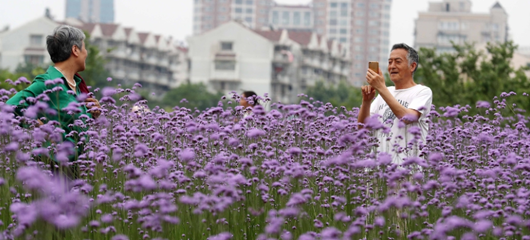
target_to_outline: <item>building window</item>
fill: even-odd
[[[273,11],[272,14],[272,23],[274,24],[278,24],[279,22],[279,13],[277,11]]]
[[[356,28],[356,33],[359,34],[363,34],[364,33],[364,29],[362,28],[358,28],[357,30]]]
[[[242,4],[243,2],[243,0],[235,0],[235,3],[238,4]]]
[[[337,17],[337,11],[330,11],[329,14],[330,18],[334,18]]]
[[[251,8],[247,8],[246,11],[246,13],[251,14],[253,13],[253,9]]]
[[[456,22],[441,21],[438,25],[439,30],[459,30],[459,24],[460,23]]]
[[[363,3],[357,3],[357,7],[360,8],[364,8],[365,4]]]
[[[252,17],[245,17],[245,21],[249,23],[252,23],[253,19]]]
[[[259,22],[264,24],[265,23],[267,22],[265,18],[261,17],[259,18]]]
[[[309,12],[305,12],[304,15],[304,25],[306,26],[310,26],[311,24],[311,13]]]
[[[339,5],[335,2],[331,2],[333,3],[330,3],[330,7],[333,8],[335,8]]]
[[[347,17],[349,12],[349,9],[345,8],[342,8],[340,11],[341,18],[342,17]]]
[[[30,35],[30,45],[33,46],[42,46],[43,44],[43,35]]]
[[[340,6],[341,9],[345,9],[348,8],[348,3],[341,3]]]
[[[232,51],[233,49],[233,43],[231,42],[221,42],[221,50],[224,51]]]
[[[330,36],[332,34],[336,34],[337,33],[337,29],[333,28],[330,28],[329,31]]]
[[[340,28],[340,33],[343,34],[347,34],[347,29],[342,28],[341,30]]]
[[[370,9],[378,9],[379,7],[380,6],[376,3],[371,3],[370,5]]]
[[[348,41],[348,39],[343,37],[338,40],[342,43],[347,43]]]
[[[360,26],[364,25],[364,20],[357,20],[356,19],[355,24]]]
[[[284,11],[282,15],[282,24],[285,25],[289,25],[290,16],[290,12],[286,11]]]
[[[360,17],[364,16],[364,12],[360,11],[356,11],[358,12],[355,12],[355,16],[359,16]]]
[[[293,15],[293,25],[298,26],[300,25],[301,21],[301,16],[300,12],[294,12]]]
[[[376,29],[370,29],[369,34],[372,35],[378,35],[379,31]]]
[[[329,21],[329,25],[332,26],[336,26],[337,24],[337,19],[330,19]]]
[[[235,7],[235,12],[238,13],[242,13],[242,8],[238,8],[240,7],[236,8]]]
[[[354,40],[354,42],[358,43],[363,42],[363,38],[359,37],[355,37]]]
[[[384,6],[385,10],[390,10],[391,8],[391,6],[387,4],[387,5]]]
[[[249,5],[253,5],[254,4],[253,0],[246,0],[246,4]]]
[[[378,21],[371,20],[370,22],[369,20],[369,26],[378,26],[379,25]]]
[[[38,65],[36,66],[43,64],[44,60],[44,56],[42,55],[25,55],[24,58],[25,58],[25,62],[30,64],[33,65]]]
[[[340,21],[340,26],[347,26],[348,24],[348,20],[344,19],[343,19],[341,20]]]
[[[227,20],[227,17],[225,16],[219,16],[218,19],[219,21],[223,21]]]
[[[379,13],[375,12],[370,12],[369,16],[370,14],[370,17],[379,17]]]
[[[228,71],[234,71],[235,69],[235,61],[225,60],[219,60],[215,61],[215,70]]]
[[[221,7],[220,9],[219,7],[219,12],[226,12],[227,9],[225,7]]]

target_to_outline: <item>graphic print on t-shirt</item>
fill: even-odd
[[[385,102],[378,107],[379,112],[382,108],[386,108],[384,113],[382,117],[383,119],[383,123],[386,123],[388,119],[389,120],[394,120],[396,117],[392,110],[388,106]],[[400,104],[406,108],[408,107],[409,103],[400,99],[397,99],[397,100]],[[393,121],[392,122],[393,124]]]

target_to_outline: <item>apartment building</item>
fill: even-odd
[[[307,31],[312,32],[314,29],[314,13],[313,9],[311,5],[274,5],[270,10],[269,17],[270,21],[269,25],[274,28],[279,29],[285,29],[291,31]]]
[[[269,21],[269,13],[274,4],[274,0],[194,0],[194,8],[193,33],[198,34],[215,28],[231,20],[239,20],[251,28],[256,28],[258,29],[268,25]]]
[[[68,18],[73,18],[78,19],[84,22],[97,23],[114,23],[114,0],[67,0],[66,3],[65,19]]]
[[[45,17],[41,17],[12,30],[0,33],[0,68],[6,68],[13,71],[21,64],[28,63],[44,66],[52,64],[46,48],[45,38],[60,24],[66,24],[77,27],[89,33],[91,43],[97,45],[108,62],[105,66],[110,72],[115,81],[128,84],[141,83],[145,87],[161,93],[172,87],[176,87],[181,83],[188,81],[188,72],[187,49],[174,43],[160,35],[148,32],[142,33],[118,24],[92,23],[85,23],[75,19],[67,19],[63,22],[57,22]]]
[[[424,47],[436,48],[438,52],[454,52],[451,42],[462,44],[466,42],[482,43],[486,43],[491,41],[504,42],[508,40],[508,15],[501,5],[497,1],[490,9],[489,13],[471,13],[471,0],[444,0],[441,2],[430,2],[428,12],[420,12],[418,18],[415,22],[415,48]]]
[[[365,82],[365,78],[367,67],[369,61],[378,61],[382,70],[386,69],[388,60],[390,41],[390,13],[392,0],[313,0],[313,6],[315,14],[315,28],[316,33],[326,35],[327,37],[338,41],[349,49],[351,60],[351,71],[350,82],[355,86],[360,86]]]
[[[188,38],[189,50],[188,56],[191,62],[190,77],[190,82],[195,83],[203,82],[212,90],[227,93],[234,91],[252,90],[262,96],[267,92],[274,102],[292,103],[297,101],[297,95],[319,80],[327,81],[328,84],[335,84],[341,80],[347,80],[349,73],[349,65],[348,50],[335,41],[330,41],[325,37],[312,32],[265,29],[256,30],[236,21],[230,21],[210,31]]]

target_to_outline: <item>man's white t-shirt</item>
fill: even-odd
[[[420,152],[418,144],[415,144],[413,148],[406,149],[410,141],[414,139],[414,135],[409,133],[409,129],[414,126],[418,127],[421,132],[421,140],[424,144],[428,130],[428,124],[426,118],[430,111],[432,102],[432,92],[430,88],[419,84],[409,88],[396,90],[393,86],[387,88],[390,92],[402,106],[419,111],[421,115],[418,121],[404,126],[399,126],[399,120],[395,115],[381,96],[377,96],[371,105],[370,110],[370,116],[379,115],[379,120],[386,126],[390,128],[390,132],[385,133],[380,129],[376,131],[376,135],[379,141],[379,147],[376,149],[380,152],[385,152],[391,154],[393,159],[393,163],[400,164],[403,162],[403,158],[413,156],[418,156]],[[396,143],[400,147],[402,151],[396,151]],[[398,138],[399,135],[403,138]]]

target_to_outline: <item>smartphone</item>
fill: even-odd
[[[377,62],[371,62],[373,61],[369,62],[368,66],[369,68],[370,69],[377,73],[379,72],[379,63]]]

